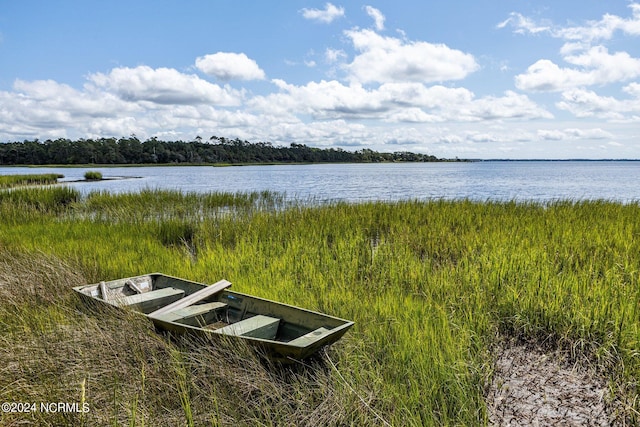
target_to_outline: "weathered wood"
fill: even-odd
[[[101,281],[99,284],[100,291],[102,299],[107,302],[109,301],[109,297],[108,288],[105,281]]]
[[[313,343],[318,341],[331,333],[331,330],[321,327],[297,338],[288,342],[288,344],[293,345],[305,347]]]
[[[137,294],[141,294],[144,292],[131,280],[127,280],[125,283],[126,287],[127,286]]]
[[[151,288],[152,278],[144,276],[142,277],[133,278],[126,280],[125,285],[135,292],[139,294],[148,292],[152,290]]]
[[[266,339],[274,339],[276,335],[280,319],[275,318],[262,315],[258,315],[251,317],[216,330],[215,332],[228,335],[242,336]]]
[[[160,320],[173,322],[203,315],[209,312],[214,311],[222,310],[227,307],[227,304],[218,302],[205,303],[207,304],[192,305],[181,309],[177,309],[167,313],[161,313],[157,315],[152,313],[149,316]]]
[[[231,286],[231,283],[223,279],[210,286],[208,286],[166,306],[162,307],[148,315],[153,317],[179,309],[192,305]]]
[[[113,303],[118,306],[128,306],[142,312],[147,313],[161,307],[171,303],[182,298],[184,294],[184,290],[173,288],[164,288],[140,294],[136,294],[128,296],[122,296],[117,298],[113,298]]]

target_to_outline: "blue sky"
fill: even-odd
[[[134,134],[140,139],[191,140],[200,135],[205,141],[212,135],[287,145],[293,142],[322,147],[424,152],[441,157],[480,158],[640,158],[640,1],[552,0],[366,1],[325,1],[96,0],[0,0],[0,142],[33,139],[119,137]]]

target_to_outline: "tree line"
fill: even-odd
[[[143,141],[133,136],[126,138],[107,138],[71,140],[62,138],[42,141],[38,140],[0,143],[0,165],[37,165],[58,164],[62,165],[85,164],[170,164],[229,163],[313,163],[334,162],[353,163],[386,162],[431,162],[443,160],[431,155],[407,152],[381,153],[367,148],[355,151],[348,151],[338,148],[315,148],[302,144],[292,143],[288,146],[276,146],[268,142],[253,143],[242,140],[213,136],[206,142],[200,136],[191,141],[162,141],[154,137]]]

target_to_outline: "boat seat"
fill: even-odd
[[[150,317],[169,322],[174,322],[178,321],[182,323],[191,323],[189,321],[199,316],[205,317],[203,316],[209,313],[215,313],[226,308],[227,304],[219,302],[213,302],[209,303],[194,305],[168,312],[155,315],[151,312]]]
[[[331,330],[321,327],[319,328],[299,337],[288,342],[288,344],[292,345],[305,347],[323,338],[331,333]]]
[[[143,313],[148,313],[173,302],[183,297],[185,293],[184,290],[169,287],[167,288],[163,288],[139,294],[129,295],[131,296],[111,297],[114,304],[118,306],[127,306]]]
[[[257,315],[215,330],[216,333],[239,336],[243,336],[273,340],[276,336],[280,320],[280,319],[270,317],[262,315]]]

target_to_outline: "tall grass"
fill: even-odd
[[[65,176],[58,174],[25,174],[23,175],[0,175],[0,189],[28,185],[44,185],[57,183],[58,179]]]
[[[3,219],[8,221],[10,217],[16,217],[20,220],[26,217],[51,220],[41,215],[50,213],[58,214],[69,210],[70,206],[80,200],[80,192],[70,187],[61,186],[52,188],[38,187],[32,187],[21,189],[15,189],[8,191],[0,191],[0,209],[3,214]]]
[[[624,400],[631,418],[638,408],[635,380],[640,374],[639,325],[640,206],[636,204],[560,201],[546,204],[506,202],[443,201],[287,206],[259,201],[273,195],[202,195],[147,191],[137,194],[113,196],[98,192],[71,204],[64,211],[38,210],[21,220],[0,209],[0,221],[11,220],[11,226],[0,228],[0,250],[18,265],[28,264],[30,253],[47,260],[53,253],[66,267],[32,266],[17,282],[10,267],[0,279],[0,290],[29,286],[31,278],[45,275],[59,301],[40,305],[37,316],[31,294],[0,303],[0,325],[13,334],[8,346],[35,342],[44,329],[58,330],[66,324],[74,331],[81,355],[33,353],[53,363],[70,362],[68,392],[87,377],[87,401],[102,409],[87,415],[113,421],[149,425],[161,424],[252,425],[476,425],[485,423],[484,385],[491,374],[491,348],[501,336],[567,349],[576,361],[591,363],[610,377],[612,392]],[[310,367],[282,368],[265,366],[243,349],[194,346],[188,351],[156,336],[147,324],[134,322],[123,330],[121,317],[71,309],[69,285],[158,271],[205,282],[229,279],[237,290],[355,320],[355,328]],[[107,365],[97,375],[85,359],[99,358],[98,352],[107,353]],[[33,393],[45,393],[52,370],[34,380]],[[100,327],[102,344],[93,352],[85,342]],[[128,361],[115,358],[125,344],[136,350]],[[119,362],[128,368],[112,373],[108,367]],[[14,380],[0,376],[0,391]],[[11,350],[4,350],[0,367],[12,356]],[[25,352],[18,366],[31,364]]]
[[[102,173],[98,171],[87,171],[84,175],[85,180],[90,181],[98,181],[103,179]]]

